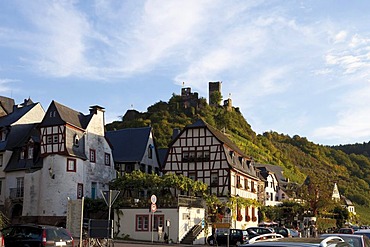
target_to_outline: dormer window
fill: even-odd
[[[238,157],[240,163],[243,167],[243,157],[239,156],[241,157]]]
[[[74,136],[74,144],[77,148],[79,145],[79,137],[76,133]]]

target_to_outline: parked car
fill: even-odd
[[[346,234],[334,233],[332,234],[323,234],[319,237],[322,239],[328,238],[333,236],[342,238],[345,242],[349,244],[349,246],[356,247],[369,247],[370,245],[370,241],[368,237],[364,235]]]
[[[245,244],[241,244],[240,247],[246,247],[250,245],[258,242],[275,241],[279,240],[280,239],[284,238],[284,236],[280,234],[276,233],[269,233],[265,234],[259,235],[249,239]]]
[[[370,240],[370,229],[360,229],[356,231],[353,233],[356,235],[364,235],[368,237]]]
[[[367,236],[348,234],[324,234],[319,238],[287,238],[277,239],[274,241],[260,241],[253,243],[249,244],[250,247],[258,247],[256,246],[263,247],[368,247],[369,245]]]
[[[249,236],[249,240],[250,239],[259,235],[270,233],[273,233],[274,232],[273,228],[259,227],[249,227],[245,230],[247,230]]]
[[[353,228],[340,228],[338,231],[338,233],[343,234],[353,234],[355,232]]]
[[[284,227],[274,227],[273,230],[274,228],[274,232],[282,235],[286,238],[288,237],[292,237],[291,233],[289,229]]]
[[[248,239],[248,234],[246,230],[236,229],[229,229],[229,233],[228,234],[228,229],[218,229],[215,235],[212,235],[207,238],[207,243],[210,245],[226,245],[228,240],[227,240],[229,235],[229,244],[232,245],[239,245],[245,243]]]
[[[55,246],[74,247],[74,242],[73,238],[69,232],[65,228],[53,226],[32,224],[20,224],[4,228],[1,231],[3,235],[4,241],[5,246],[17,247],[21,247],[28,246],[26,247]]]
[[[300,237],[300,234],[298,230],[289,228],[290,231],[290,235],[293,237]]]

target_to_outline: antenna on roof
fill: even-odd
[[[182,87],[184,87],[185,82],[182,82]]]
[[[134,105],[132,103],[131,105],[131,109],[133,110],[134,109]]]

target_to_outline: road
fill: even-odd
[[[157,242],[153,243],[149,242],[148,243],[142,242],[126,241],[122,241],[118,240],[114,242],[114,247],[145,247],[149,246],[158,247],[194,247],[194,245],[190,245],[174,244],[156,243]],[[200,247],[206,246],[204,245],[196,245]]]

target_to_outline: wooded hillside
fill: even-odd
[[[370,187],[370,159],[365,154],[345,153],[339,148],[320,145],[311,142],[304,137],[296,135],[292,137],[274,132],[266,132],[261,135],[256,134],[236,107],[231,110],[221,106],[209,106],[204,98],[199,99],[197,106],[185,108],[182,97],[174,94],[167,102],[160,101],[148,107],[146,112],[129,111],[122,117],[122,121],[116,121],[106,125],[107,130],[135,127],[152,126],[154,131],[155,139],[158,147],[167,147],[172,137],[173,129],[177,128],[181,130],[187,125],[193,123],[196,119],[201,118],[209,124],[224,132],[232,140],[248,155],[253,157],[256,162],[268,164],[278,165],[284,168],[284,175],[293,182],[302,183],[309,174],[319,185],[333,185],[335,181],[338,186],[340,193],[356,204],[356,210],[365,219],[370,212],[369,203]]]

